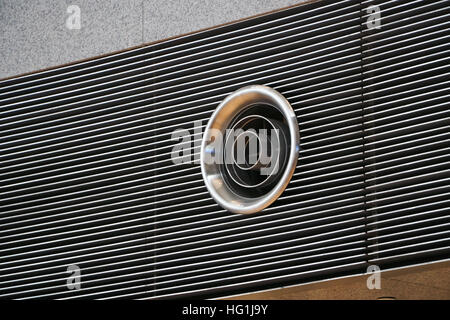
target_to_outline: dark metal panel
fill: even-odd
[[[147,298],[214,297],[365,272],[371,262],[386,268],[449,258],[449,126],[449,58],[449,1],[321,1],[312,2],[271,14],[96,59],[12,79],[0,81],[2,147],[0,235],[0,297],[21,298],[43,297],[54,298]],[[213,111],[226,95],[248,84],[263,84],[275,88],[289,100],[299,120],[301,147],[299,161],[292,180],[282,196],[263,212],[247,217],[226,212],[212,200],[203,184],[199,164],[173,164],[171,132],[178,128],[189,129],[195,141],[194,126],[202,130]],[[82,290],[67,290],[67,266],[74,263],[82,268]],[[382,29],[367,29],[367,6],[380,6]]]

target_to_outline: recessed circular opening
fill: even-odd
[[[219,105],[207,125],[202,143],[201,154],[202,174],[206,185],[213,198],[223,207],[229,211],[241,213],[252,213],[260,211],[275,201],[284,190],[293,174],[298,158],[298,150],[299,136],[297,119],[288,101],[279,93],[268,87],[256,85],[240,89],[229,96]]]
[[[232,152],[233,161],[233,165],[237,166],[240,170],[253,170],[257,169],[262,165],[260,160],[262,153],[262,147],[261,140],[257,134],[253,131],[248,130],[248,135],[244,132],[241,133],[234,139]]]

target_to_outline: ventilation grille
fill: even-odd
[[[0,82],[2,140],[1,144],[0,289],[1,298],[165,298],[184,297],[211,298],[365,272],[368,265],[377,264],[382,269],[450,258],[449,171],[449,61],[450,1],[315,1],[286,10],[121,53]],[[200,131],[223,98],[241,87],[253,84],[268,85],[287,97],[298,117],[301,140],[300,156],[295,174],[283,195],[263,212],[249,216],[227,213],[209,197],[197,163],[174,164],[170,155],[175,142],[170,137],[174,129],[190,129],[193,161],[199,154]],[[81,268],[81,290],[67,289],[67,267],[74,264]],[[377,4],[381,10],[381,29],[368,29],[366,8]]]

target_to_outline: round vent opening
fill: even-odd
[[[217,203],[227,210],[236,213],[254,213],[260,211],[269,205],[279,197],[289,183],[297,163],[299,146],[299,133],[297,120],[294,112],[288,101],[276,91],[266,86],[255,85],[240,89],[227,97],[216,109],[206,127],[201,147],[201,165],[203,178],[210,193]]]

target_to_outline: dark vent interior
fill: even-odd
[[[116,54],[0,82],[1,131],[0,298],[168,298],[181,297],[212,298],[366,272],[373,263],[384,269],[450,259],[449,179],[450,175],[449,137],[450,1],[322,1],[309,2],[289,9]],[[170,139],[174,128],[191,130],[193,160],[198,156],[200,135],[193,130],[202,128],[222,99],[241,87],[253,84],[268,85],[283,94],[294,108],[299,120],[301,147],[297,168],[284,194],[263,212],[252,215],[231,214],[217,206],[204,187],[199,164],[173,164],[170,155],[176,141]],[[81,268],[81,290],[67,289],[68,266],[74,264]],[[377,5],[381,10],[381,29],[368,28],[368,6]]]

